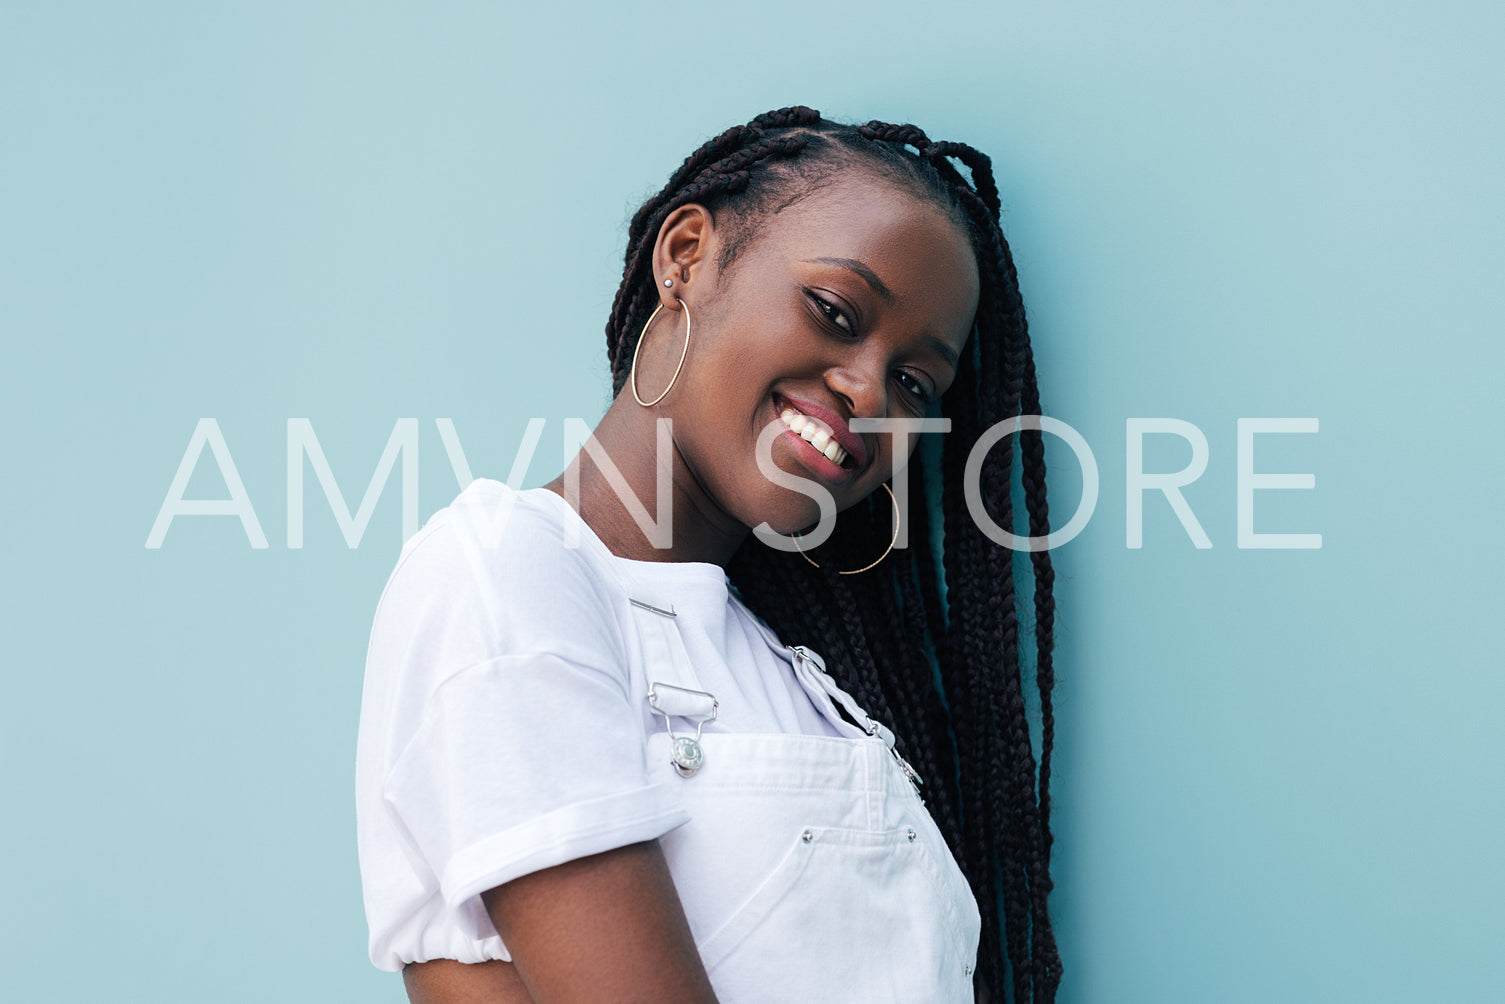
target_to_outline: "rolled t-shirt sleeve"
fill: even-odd
[[[462,913],[467,900],[516,877],[566,861],[659,836],[689,817],[667,785],[649,782],[640,725],[624,693],[599,672],[544,652],[500,656],[451,675],[431,696],[421,726],[387,774],[382,792],[437,877],[445,905]],[[474,937],[487,937],[493,932],[483,927]]]
[[[426,874],[463,934],[480,942],[496,935],[479,893],[530,872],[664,834],[690,818],[673,787],[648,771],[642,709],[636,706],[626,646],[608,582],[586,554],[563,545],[560,527],[519,505],[500,540],[483,547],[461,510],[449,510],[438,526],[425,526],[390,581],[379,611],[375,642],[383,651],[370,665],[380,666],[383,704],[373,703],[372,716],[385,722],[379,797],[417,872]]]

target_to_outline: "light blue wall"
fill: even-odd
[[[353,509],[398,418],[418,418],[422,517],[457,490],[434,420],[451,417],[477,474],[504,478],[528,416],[549,418],[531,485],[557,473],[563,416],[599,417],[607,398],[602,334],[629,212],[707,135],[768,108],[806,102],[835,117],[905,119],[993,154],[1029,307],[1046,411],[1082,431],[1102,468],[1102,494],[1086,532],[1058,551],[1057,923],[1066,969],[1062,1002],[1485,1001],[1505,1000],[1505,895],[1499,561],[1502,214],[1502,8],[1486,4],[803,3],[580,8],[486,4],[7,4],[0,11],[0,332],[4,348],[3,806],[0,932],[8,1001],[403,1001],[399,979],[369,966],[353,839],[353,749],[367,630],[403,530],[395,475],[356,550],[348,549],[310,472],[305,547],[287,548],[286,420],[309,418]],[[1205,432],[1210,465],[1184,493],[1214,546],[1197,550],[1163,499],[1147,496],[1143,548],[1125,547],[1125,421],[1169,416]],[[158,550],[143,546],[196,422],[216,418],[271,546],[254,550],[234,518],[179,518]],[[1260,437],[1257,470],[1316,474],[1316,490],[1258,493],[1257,530],[1322,533],[1320,550],[1237,548],[1236,429],[1239,417],[1316,417],[1318,434]],[[1050,442],[1055,512],[1069,514],[1081,483],[1070,455]],[[1147,443],[1147,468],[1173,472],[1191,456],[1186,443],[1161,435]],[[206,455],[188,494],[223,498],[226,489]]]

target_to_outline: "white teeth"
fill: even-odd
[[[789,428],[808,442],[833,462],[839,465],[844,463],[848,455],[844,448],[817,422],[787,407],[780,413],[780,418]]]

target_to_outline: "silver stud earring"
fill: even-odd
[[[671,287],[673,283],[672,278],[666,278],[664,281],[664,287]]]

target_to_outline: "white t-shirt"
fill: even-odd
[[[844,734],[819,713],[790,666],[770,649],[719,565],[640,561],[615,556],[560,496],[544,488],[516,491],[495,480],[478,479],[406,541],[377,607],[367,658],[356,755],[357,834],[371,961],[382,970],[399,971],[405,963],[446,957],[468,963],[510,958],[478,894],[523,874],[663,834],[690,819],[675,787],[646,765],[646,736],[666,726],[646,703],[647,681],[622,571],[673,600],[688,657],[720,708],[704,731]]]

